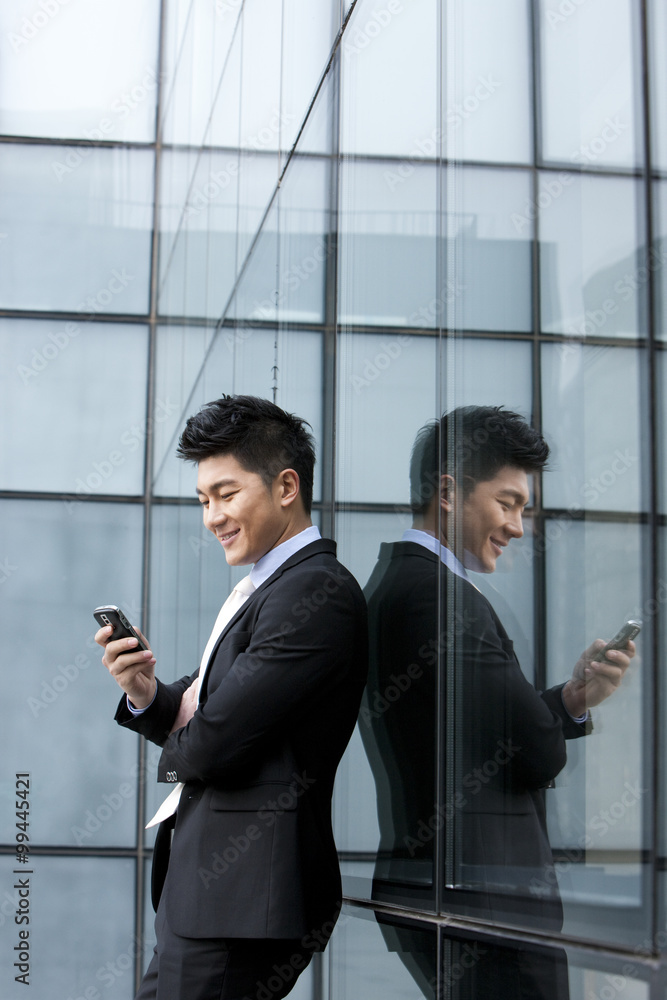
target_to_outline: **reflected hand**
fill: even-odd
[[[620,685],[631,660],[635,656],[636,648],[634,643],[630,640],[624,650],[609,650],[600,662],[593,659],[607,643],[597,638],[583,653],[575,665],[572,676],[563,689],[563,701],[569,713],[576,718],[582,716],[589,708],[594,707],[612,695]]]

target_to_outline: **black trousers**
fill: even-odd
[[[313,953],[305,949],[299,940],[197,939],[181,937],[172,931],[167,920],[164,899],[159,903],[155,924],[157,942],[152,959],[135,1000],[280,1000],[291,991],[300,973],[309,963]]]

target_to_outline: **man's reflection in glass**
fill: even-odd
[[[455,885],[458,899],[471,915],[557,933],[562,923],[562,910],[547,833],[544,791],[566,764],[565,740],[582,737],[592,729],[589,710],[615,691],[634,652],[634,644],[594,661],[604,642],[596,640],[581,656],[567,682],[540,694],[523,675],[510,639],[493,608],[469,578],[468,571],[493,573],[506,545],[523,535],[522,516],[529,499],[529,476],[545,467],[549,451],[546,441],[518,415],[499,407],[464,407],[421,429],[413,447],[410,474],[413,525],[398,543],[382,544],[378,561],[367,586],[372,666],[359,722],[376,783],[381,837],[373,889],[373,898],[425,909],[434,906],[434,847],[439,836],[445,851],[440,863],[442,885]],[[568,995],[565,953],[546,949],[528,950],[485,945],[448,987],[453,997],[565,999]],[[388,947],[397,950],[428,997],[436,978],[435,953],[416,950],[398,927],[384,926]],[[446,730],[436,739],[437,692],[442,692]]]

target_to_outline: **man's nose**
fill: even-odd
[[[522,512],[515,512],[517,513],[512,513],[507,522],[507,527],[513,538],[522,538],[524,533]]]

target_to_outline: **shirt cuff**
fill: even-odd
[[[561,700],[564,707],[568,715],[575,723],[582,724],[586,722],[590,719],[590,710],[587,709],[585,713],[578,717],[573,716],[569,711],[562,696],[562,688],[561,690]]]
[[[135,708],[131,702],[128,696],[126,694],[126,702],[128,710],[130,711],[132,715],[137,716],[141,715],[149,708],[150,708],[155,700],[157,693],[157,685],[154,696],[149,705],[142,709]]]

